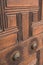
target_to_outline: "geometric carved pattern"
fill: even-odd
[[[31,61],[35,59],[35,61],[37,57],[37,65],[39,65],[40,57],[40,49],[41,49],[43,45],[42,44],[42,38],[43,34],[39,34],[41,32],[42,32],[43,26],[40,26],[40,25],[41,24],[36,22],[40,22],[41,20],[41,16],[42,10],[41,12],[42,8],[42,4],[41,6],[42,2],[42,0],[35,0],[37,1],[33,0],[29,1],[31,0],[17,0],[19,1],[15,0],[0,0],[0,31],[2,30],[4,32],[0,32],[0,50],[1,52],[0,53],[0,57],[1,61],[0,64],[2,65],[4,65],[2,64],[7,65],[5,64],[10,65],[8,64],[12,65],[13,64],[14,65],[14,63],[11,61],[11,64],[10,62],[11,59],[9,57],[10,55],[8,57],[5,55],[10,54],[11,51],[12,51],[13,53],[12,48],[13,50],[16,45],[19,47],[20,46],[24,47],[20,50],[24,49],[23,50],[22,52],[24,53],[22,54],[24,59],[23,58],[23,63],[20,59],[21,63],[19,64],[17,60],[18,65],[28,65],[27,64],[30,63],[29,65],[31,65],[31,62]],[[35,39],[37,36],[38,42],[39,40],[38,47],[35,51],[35,55],[33,52],[33,56],[31,53],[31,56],[29,52],[31,45],[28,45],[31,43],[29,43],[34,37],[35,34],[36,36],[35,35]],[[35,25],[35,24],[32,23],[36,23],[39,25],[39,26],[36,25],[36,28]],[[38,33],[35,31],[40,31]],[[5,62],[2,60],[7,60]],[[16,65],[17,65],[16,62],[15,65]],[[36,35],[37,34],[38,34],[40,35]],[[31,26],[33,25],[33,27]],[[36,65],[36,63],[34,64]],[[19,42],[21,43],[18,43]]]

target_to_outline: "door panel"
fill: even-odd
[[[16,27],[16,15],[14,14],[8,13],[10,14],[5,14],[5,20],[6,28],[8,28],[11,27],[9,28]]]
[[[25,51],[26,53],[26,47],[23,51],[23,48],[18,46],[19,47],[15,46],[12,46],[10,47],[5,50],[3,49],[1,53],[0,51],[0,65],[15,65],[13,64],[18,65],[26,65],[30,64],[35,63],[35,65],[37,61],[36,54],[36,53],[30,56],[26,55],[28,54],[22,53]],[[18,57],[18,62],[17,60],[13,60],[13,53],[14,55],[16,51],[19,51],[21,55],[19,59]],[[8,52],[8,50],[9,50],[9,51]],[[32,58],[32,59],[31,60],[31,58]],[[30,60],[29,61],[29,59],[30,59]],[[34,61],[35,61],[36,62],[34,62]]]
[[[8,47],[14,44],[16,44],[17,36],[17,34],[13,34],[5,36],[1,38],[0,39],[0,50]]]
[[[32,5],[32,6],[38,6],[38,0],[36,0],[36,2],[33,0],[30,1],[28,0],[26,1],[26,0],[18,0],[18,1],[17,0],[5,0],[5,3],[7,5],[7,7],[12,7],[12,6],[31,6]],[[36,4],[35,4],[36,3]]]
[[[39,34],[43,32],[43,21],[41,19],[41,21],[37,23],[33,23],[32,26],[33,31],[33,35],[35,35]]]
[[[0,65],[42,65],[43,61],[42,57],[43,53],[42,55],[43,42],[42,37],[43,39],[43,21],[41,19],[41,9],[42,5],[41,7],[42,0],[35,0],[37,1],[33,0],[17,0],[19,1],[15,0],[0,0],[0,33],[1,31],[0,36]],[[1,32],[2,29],[3,32]]]
[[[24,42],[19,42],[19,46],[17,41],[15,45],[12,45],[1,50],[0,51],[0,64],[3,65],[15,65],[13,64],[18,65],[23,65],[21,64],[26,65],[30,64],[28,65],[30,65],[38,63],[38,65],[40,60],[39,57],[40,59],[40,54],[39,50],[42,49],[43,45],[42,47],[42,35],[40,33],[40,35],[33,37],[30,39],[23,41]],[[37,44],[38,44],[38,47],[34,48],[30,47],[34,44],[36,43]],[[16,57],[15,59],[15,55],[17,52],[17,56],[19,56],[18,58]],[[34,43],[32,42],[36,42]],[[38,42],[37,41],[38,39]],[[39,42],[39,40],[40,40],[40,41]],[[32,44],[32,45],[31,46],[31,44]],[[18,54],[19,54],[20,55],[18,55]],[[39,54],[39,55],[38,56],[38,54]]]

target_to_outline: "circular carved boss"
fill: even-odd
[[[23,52],[23,48],[19,46],[17,47],[12,50],[11,49],[11,53],[10,51],[6,56],[6,60],[8,64],[9,65],[19,65],[19,63],[23,61],[23,56],[22,58]]]
[[[35,52],[38,47],[38,39],[36,38],[34,38],[30,41],[29,46],[29,52],[31,53]]]

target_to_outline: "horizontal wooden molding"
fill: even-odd
[[[4,31],[0,33],[0,38],[8,35],[17,33],[19,31],[17,27],[12,27],[14,28],[9,28]]]
[[[39,34],[34,36],[29,38],[30,39],[24,40],[26,41],[21,41],[19,42],[19,46],[23,47],[23,48],[30,45],[31,40],[35,38],[37,38],[37,39],[39,43],[38,42],[38,47],[36,51],[37,51],[43,48],[42,39],[43,33],[41,33]],[[14,44],[4,49],[0,50],[0,53],[7,50],[8,48],[12,48],[14,46],[14,48],[18,46],[18,40],[16,45],[15,43],[15,46]],[[24,45],[24,43],[25,43],[25,44]]]
[[[35,7],[34,5],[34,7],[30,6],[31,7],[15,7],[9,8],[5,8],[5,12],[8,13],[6,12],[10,13],[8,12],[14,13],[18,13],[23,12],[21,13],[30,12],[35,12],[39,11],[39,7]]]
[[[33,28],[36,27],[43,25],[43,20],[42,20],[38,22],[32,22],[32,26]]]

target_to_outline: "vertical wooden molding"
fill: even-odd
[[[37,61],[36,65],[40,65],[40,50],[36,52],[37,56],[36,54]]]
[[[33,12],[33,22],[38,22],[38,10],[37,12]]]
[[[29,13],[22,13],[22,26],[23,36],[23,40],[25,40],[29,38]]]
[[[1,0],[0,1],[0,33],[3,29],[2,20],[2,9],[1,4]]]
[[[39,6],[38,17],[39,22],[42,18],[42,0],[39,0]]]
[[[33,13],[31,12],[29,12],[29,37],[33,36],[32,35],[32,28],[31,25],[32,27],[33,17]]]
[[[8,19],[6,13],[5,15],[5,27],[7,30],[8,26]]]
[[[4,32],[5,21],[4,23],[4,13],[5,15],[4,10],[4,3],[3,2],[5,1],[1,0],[1,14],[2,26]]]
[[[0,30],[1,28],[1,14],[0,16]]]
[[[7,7],[7,0],[4,0],[4,6]]]
[[[23,36],[22,27],[22,15],[23,14],[19,13],[17,14],[16,14],[17,26],[18,26],[19,32],[17,34],[17,40],[19,41],[23,40]]]
[[[2,30],[2,24],[1,17],[1,13],[0,15],[0,33]]]
[[[40,50],[40,65],[43,65],[43,48],[41,49]]]

